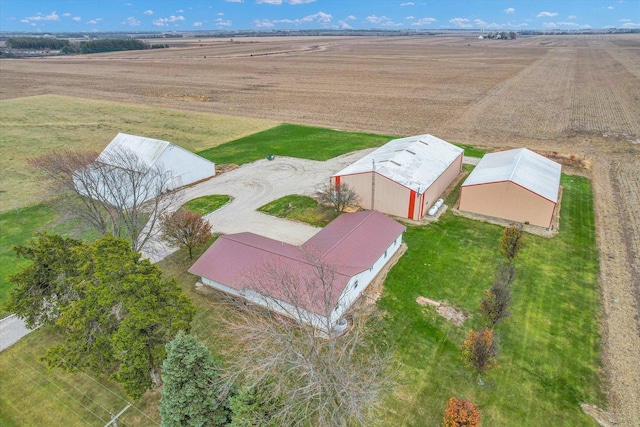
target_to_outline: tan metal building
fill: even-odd
[[[549,228],[551,224],[558,199],[561,171],[561,165],[525,148],[486,154],[462,185],[458,210]]]
[[[429,134],[425,134],[393,140],[352,164],[331,177],[332,185],[348,184],[359,195],[361,207],[401,217],[417,220],[423,217],[461,170],[464,150],[456,146]]]

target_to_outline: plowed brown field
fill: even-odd
[[[404,135],[428,132],[448,140],[488,147],[526,147],[588,158],[592,161],[603,302],[603,346],[611,409],[620,425],[640,425],[640,35],[528,36],[514,41],[488,40],[460,37],[389,37],[263,38],[216,41],[181,41],[183,46],[162,50],[26,60],[0,60],[0,99],[42,94],[57,94],[244,116],[342,129]]]

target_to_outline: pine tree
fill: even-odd
[[[220,369],[219,365],[215,362],[206,346],[194,337],[181,332],[170,342],[166,346],[167,356],[162,365],[162,378],[164,382],[159,410],[162,420],[162,426],[217,426],[229,424],[230,413],[226,390],[219,385]]]

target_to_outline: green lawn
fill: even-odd
[[[317,201],[311,197],[298,195],[289,195],[271,202],[259,208],[259,211],[278,217],[290,219],[307,223],[319,227],[323,227],[333,220],[337,215],[335,211],[324,206],[319,205]]]
[[[486,151],[470,145],[461,144],[457,143],[452,143],[455,145],[459,147],[464,149],[464,155],[466,156],[482,158],[486,153]]]
[[[479,406],[484,426],[596,426],[595,422],[581,412],[578,403],[587,402],[606,407],[598,376],[600,364],[598,317],[600,303],[597,282],[598,263],[590,182],[586,178],[563,176],[562,183],[564,187],[560,233],[551,239],[526,234],[526,245],[515,262],[517,277],[513,287],[512,316],[497,327],[501,349],[498,368],[484,376],[485,386],[479,386],[474,375],[464,366],[459,348],[470,327],[480,328],[479,304],[484,290],[490,286],[496,268],[502,261],[496,246],[501,232],[500,227],[446,214],[437,223],[424,227],[409,227],[404,235],[409,250],[389,274],[379,306],[386,312],[385,336],[397,345],[397,359],[401,368],[400,398],[391,398],[385,418],[388,424],[416,426],[435,425],[440,421],[447,399],[452,396],[470,399]],[[419,306],[414,300],[419,296],[446,301],[473,315],[463,327],[456,327],[440,318],[432,308]]]
[[[56,210],[46,205],[41,204],[0,213],[0,319],[10,313],[5,311],[4,306],[8,297],[10,285],[7,281],[8,276],[12,275],[18,272],[28,261],[16,258],[15,254],[11,248],[15,245],[25,244],[33,235],[35,231],[48,229],[57,216]]]
[[[395,137],[382,135],[345,132],[323,128],[305,126],[289,124],[283,124],[273,128],[209,149],[198,152],[198,154],[219,164],[235,164],[240,165],[265,158],[269,155],[281,155],[323,161],[343,154],[362,149],[381,146]]]
[[[203,216],[216,210],[228,203],[231,199],[231,197],[226,195],[209,195],[190,200],[183,205],[181,209],[189,210],[197,213]]]

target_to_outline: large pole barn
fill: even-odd
[[[561,171],[561,165],[525,148],[510,150],[485,155],[461,186],[459,210],[492,217],[548,228],[550,227],[558,199]]]
[[[336,187],[346,184],[358,194],[360,206],[365,209],[375,210],[394,216],[417,220],[422,218],[443,192],[461,171],[464,150],[432,135],[426,134],[392,140],[331,177],[331,184]]]

